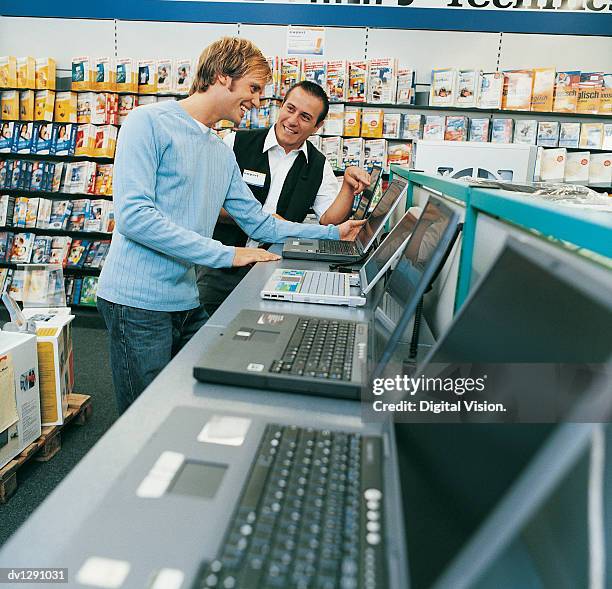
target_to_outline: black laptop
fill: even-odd
[[[291,238],[285,241],[282,254],[285,258],[340,262],[353,262],[361,259],[375,243],[376,239],[405,195],[408,181],[398,177],[393,179],[358,234],[354,241]]]
[[[407,534],[411,587],[427,589],[549,587],[588,587],[589,529],[600,523],[609,543],[612,530],[602,519],[589,520],[593,494],[604,493],[602,505],[610,505],[609,463],[604,477],[592,477],[592,435],[599,425],[607,428],[608,448],[612,439],[610,429],[612,377],[612,306],[610,273],[560,247],[543,244],[541,240],[508,238],[501,252],[472,287],[470,294],[417,371],[433,378],[476,376],[465,371],[483,368],[488,375],[485,391],[464,394],[465,403],[480,396],[491,402],[500,400],[504,383],[516,384],[523,369],[528,377],[512,398],[503,399],[508,412],[467,412],[462,401],[462,411],[427,415],[422,411],[404,414],[395,425]],[[547,367],[553,368],[550,376],[558,378],[558,388],[548,395],[541,378]],[[417,405],[440,396],[417,394],[409,398]],[[560,573],[560,555],[566,556]]]
[[[370,324],[356,321],[324,319],[281,312],[244,310],[220,333],[218,342],[210,348],[194,368],[194,376],[200,381],[284,391],[291,391],[354,399],[359,398],[362,387],[368,384],[368,359],[376,365],[379,360],[389,358],[399,337],[387,330],[381,339],[379,313],[372,313]],[[453,244],[459,222],[459,214],[433,195],[429,200],[388,283],[393,286],[400,280],[402,284],[411,284],[413,288],[404,291],[405,297],[401,304],[403,316],[410,318],[415,312],[418,303]],[[398,272],[406,276],[395,276]]]

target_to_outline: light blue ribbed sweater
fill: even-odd
[[[263,212],[260,204],[243,181],[232,150],[211,131],[205,132],[177,101],[167,101],[137,108],[128,117],[119,134],[115,162],[113,187],[116,225],[110,249],[99,279],[98,296],[115,303],[156,311],[180,311],[195,308],[199,303],[194,264],[216,267],[231,267],[236,248],[227,246],[211,238],[221,207],[225,207],[244,231],[258,241],[277,243],[289,237],[339,239],[338,227],[300,224],[278,220]]]

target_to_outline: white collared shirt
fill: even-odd
[[[202,130],[206,135],[209,131],[210,133],[210,128],[205,125],[196,119],[194,119],[195,121]]]
[[[270,185],[267,198],[263,206],[264,211],[272,214],[276,213],[279,198],[288,173],[292,166],[299,152],[302,151],[308,161],[307,145],[305,141],[299,149],[286,154],[284,149],[278,143],[273,125],[269,130],[264,143],[263,152],[268,152],[268,158],[271,176]],[[340,188],[339,180],[335,175],[327,159],[324,165],[322,180],[313,205],[313,209],[319,220],[338,195]],[[233,151],[235,133],[230,133],[222,139]]]

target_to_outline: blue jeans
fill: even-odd
[[[146,310],[114,303],[98,298],[97,306],[104,319],[110,336],[110,356],[115,394],[119,413],[123,413],[190,339],[206,322],[209,316],[202,307],[186,311],[168,312]]]

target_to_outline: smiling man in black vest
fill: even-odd
[[[237,132],[226,136],[224,140],[233,150],[244,179],[257,199],[263,204],[263,210],[289,221],[302,222],[311,208],[315,211],[320,224],[340,224],[349,217],[355,195],[368,186],[370,177],[364,170],[353,166],[346,168],[341,189],[329,163],[322,154],[307,139],[323,125],[329,106],[327,95],[321,87],[308,80],[294,85],[284,99],[277,122],[272,128]],[[198,272],[198,284],[201,302],[210,316],[248,272],[248,268],[217,268],[199,267]],[[256,247],[223,208],[212,237],[227,245]]]

